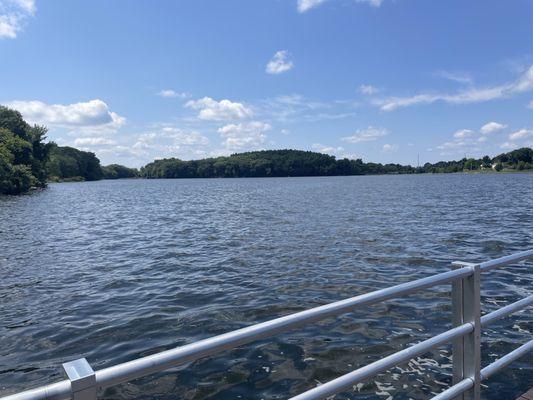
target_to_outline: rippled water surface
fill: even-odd
[[[533,247],[533,174],[459,175],[200,180],[132,180],[53,184],[45,191],[28,196],[0,198],[0,395],[64,379],[60,364],[83,356],[98,369],[300,310],[447,270],[451,260],[481,261]],[[355,312],[142,379],[100,392],[103,399],[285,399],[451,327],[449,286],[444,286]],[[450,347],[445,347],[429,353],[336,397],[340,399],[427,399],[450,384]],[[533,261],[495,271],[482,276],[483,311],[488,311],[533,293]],[[483,335],[483,365],[532,338],[533,328],[531,309],[487,328]],[[513,399],[533,385],[533,358],[530,354],[487,382],[491,387],[482,391],[485,399]]]

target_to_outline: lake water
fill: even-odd
[[[448,270],[452,260],[483,261],[533,247],[533,174],[453,175],[329,177],[311,178],[181,180],[131,180],[52,184],[47,190],[27,196],[0,198],[0,394],[4,395],[63,379],[61,363],[85,356],[95,370],[293,312]],[[285,399],[451,327],[449,284],[304,328],[104,391],[100,399]],[[355,388],[355,392],[339,395],[335,399],[427,399],[450,384],[450,346],[431,352]],[[530,294],[533,288],[533,262],[492,271],[482,275],[483,312],[490,311]],[[483,335],[483,366],[532,338],[533,317],[530,309],[487,328]],[[491,388],[482,392],[485,399],[513,399],[533,385],[533,355],[529,355],[486,382]]]

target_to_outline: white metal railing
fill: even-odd
[[[337,393],[351,389],[353,385],[449,342],[453,342],[453,386],[436,396],[432,400],[457,399],[478,400],[480,395],[480,383],[522,356],[533,350],[533,339],[481,370],[480,361],[480,338],[481,328],[533,304],[533,294],[491,313],[481,316],[480,307],[480,274],[495,268],[519,262],[533,257],[533,249],[512,255],[477,264],[460,262],[454,262],[450,271],[342,300],[261,323],[100,370],[94,372],[85,358],[62,364],[69,379],[4,397],[0,400],[65,400],[95,400],[100,389],[117,385],[199,359],[261,339],[273,336],[319,320],[353,311],[361,307],[378,303],[446,283],[452,283],[452,316],[453,328],[431,338],[411,346],[294,397],[289,400],[305,400],[324,399]]]

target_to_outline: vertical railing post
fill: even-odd
[[[463,285],[463,279],[452,281],[452,290],[451,294],[452,306],[452,324],[454,328],[463,324],[463,293],[462,289]],[[463,378],[463,356],[464,348],[463,337],[452,340],[452,357],[453,379],[453,385],[459,383]],[[453,270],[461,268],[465,266],[463,263],[458,262],[454,262],[451,266]],[[464,400],[463,393],[453,400]]]
[[[480,314],[480,266],[476,264],[461,262],[455,262],[451,264],[453,269],[468,267],[473,268],[473,274],[452,283],[452,322],[454,327],[466,323],[471,323],[474,327],[473,331],[467,335],[453,341],[452,345],[453,385],[466,378],[471,378],[474,384],[472,389],[457,397],[456,400],[480,400],[480,353],[481,349],[480,344]]]
[[[72,400],[97,400],[96,389],[96,380],[94,371],[85,358],[84,358],[69,362],[63,364],[63,367],[71,383]]]

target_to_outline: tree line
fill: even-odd
[[[396,164],[366,163],[359,159],[337,159],[333,156],[309,151],[291,150],[269,150],[240,153],[225,157],[210,158],[199,160],[184,161],[176,158],[162,159],[152,162],[141,168],[140,175],[145,178],[212,178],[235,177],[265,177],[355,175],[388,174],[443,173],[489,170],[499,171],[504,170],[522,170],[533,169],[533,150],[529,148],[522,148],[510,152],[501,154],[493,158],[486,156],[480,159],[466,158],[456,161],[443,161],[432,164],[427,163],[419,167]]]
[[[441,161],[433,164],[427,163],[419,167],[396,164],[366,163],[359,159],[337,159],[333,156],[309,151],[293,150],[270,150],[247,152],[220,157],[186,161],[175,158],[155,160],[139,170],[116,164],[101,166],[100,161],[94,153],[83,151],[67,146],[59,146],[53,142],[45,143],[47,130],[44,126],[28,124],[17,111],[0,106],[0,194],[18,194],[27,192],[33,188],[44,188],[48,181],[86,181],[141,177],[150,179],[167,178],[200,178],[318,176],[347,175],[437,173],[446,173],[489,170],[499,171],[512,170],[519,171],[533,169],[533,150],[529,148],[522,148],[498,155],[492,158],[488,156],[478,159],[466,158],[456,161]]]
[[[94,153],[80,150],[66,146],[59,146],[52,142],[50,146],[49,158],[47,162],[47,172],[50,181],[92,181],[104,179],[110,179],[133,178],[139,176],[139,170],[116,164],[112,164],[107,166],[101,166],[100,161]]]

